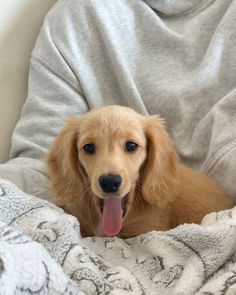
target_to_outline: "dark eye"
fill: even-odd
[[[83,146],[84,151],[87,153],[91,154],[95,153],[96,149],[96,148],[95,144],[87,144]]]
[[[125,145],[126,151],[131,152],[135,151],[138,147],[138,144],[135,143],[131,141],[128,141],[128,143],[127,141]]]

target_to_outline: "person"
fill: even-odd
[[[7,178],[27,193],[45,198],[49,196],[49,182],[46,168],[43,160],[55,137],[64,125],[66,119],[73,115],[79,116],[93,108],[111,104],[115,104],[128,106],[145,115],[158,114],[165,119],[167,129],[174,141],[179,154],[183,162],[193,168],[200,170],[216,179],[236,201],[235,169],[236,165],[236,28],[236,0],[180,0],[176,1],[160,0],[119,0],[115,1],[105,0],[58,0],[52,10],[48,13],[32,53],[29,78],[28,95],[22,114],[13,134],[12,141],[11,159],[7,163],[0,166],[0,177]]]

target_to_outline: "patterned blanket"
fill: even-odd
[[[0,294],[101,294],[128,294],[132,295],[173,294],[206,294],[236,294],[236,209],[210,214],[204,218],[202,225],[186,224],[166,232],[152,232],[130,239],[123,240],[118,238],[81,238],[79,224],[77,220],[52,204],[46,201],[26,194],[21,191],[13,184],[0,178]]]

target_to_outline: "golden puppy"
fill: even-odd
[[[222,210],[232,207],[231,201],[223,190],[212,180],[180,164],[174,145],[164,127],[162,120],[156,116],[145,117],[126,107],[116,106],[106,106],[89,112],[80,118],[71,118],[64,129],[57,137],[47,158],[47,162],[52,182],[52,187],[58,204],[68,212],[78,217],[81,224],[81,232],[83,236],[100,235],[130,237],[152,230],[167,230],[183,223],[200,223],[202,218],[209,212]]]

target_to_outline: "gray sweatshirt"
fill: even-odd
[[[47,16],[32,54],[29,78],[28,97],[22,111],[22,116],[15,129],[12,140],[11,160],[5,164],[0,165],[0,176],[9,179],[27,192],[44,198],[48,198],[48,178],[43,159],[54,138],[63,126],[66,118],[72,115],[80,115],[92,108],[110,104],[126,105],[143,114],[158,114],[165,119],[167,128],[176,145],[177,150],[183,162],[192,168],[200,170],[216,179],[231,195],[236,200],[236,42],[236,0],[146,0],[59,0]]]

